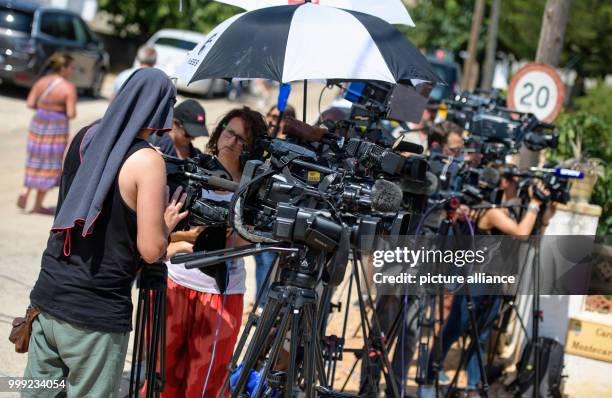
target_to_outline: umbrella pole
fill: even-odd
[[[303,122],[306,123],[306,119],[307,101],[307,80],[304,80],[304,84],[303,101]]]

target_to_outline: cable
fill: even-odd
[[[213,347],[209,366],[201,395],[201,398],[204,398],[212,368],[214,362],[217,344],[217,340],[219,333],[222,319],[227,297],[228,296],[225,292],[220,294],[223,296],[222,302],[221,309],[218,315],[217,324],[213,341]],[[229,284],[229,272],[226,272],[226,290]]]

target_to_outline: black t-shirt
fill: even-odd
[[[30,295],[32,303],[56,318],[69,322],[73,325],[101,332],[129,332],[131,328],[132,305],[131,296],[131,287],[141,263],[136,241],[137,221],[135,211],[129,208],[120,195],[117,175],[108,193],[99,216],[94,225],[92,234],[82,238],[82,226],[78,224],[68,232],[51,234],[42,258],[40,275]],[[67,154],[60,184],[60,193],[58,201],[59,210],[80,164],[79,148],[87,128],[80,131],[71,144]],[[123,160],[140,149],[151,147],[146,141],[136,138]]]

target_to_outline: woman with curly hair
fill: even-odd
[[[187,269],[181,264],[168,264],[166,339],[166,382],[162,397],[202,397],[217,397],[222,387],[242,320],[246,273],[243,259],[235,259],[203,269]],[[263,115],[246,107],[231,110],[224,116],[211,135],[206,149],[213,158],[208,160],[207,168],[213,165],[219,173],[234,181],[240,181],[242,173],[240,157],[243,153],[253,151],[256,139],[266,135],[266,125]],[[187,253],[196,250],[241,246],[248,243],[230,228],[201,227],[192,232],[195,242],[184,240],[171,243],[168,250],[168,258],[179,252]],[[220,202],[230,201],[233,193],[218,191],[203,191],[203,197]]]

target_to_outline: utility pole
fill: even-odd
[[[491,89],[494,76],[498,27],[501,4],[501,0],[493,0],[489,24],[487,31],[487,42],[484,66],[483,71],[483,75],[480,88],[484,91],[490,91]]]
[[[476,0],[474,11],[472,18],[472,24],[470,33],[470,37],[468,45],[468,55],[464,66],[463,89],[472,91],[475,87],[477,82],[477,77],[475,72],[477,49],[484,12],[485,4],[485,0]]]
[[[559,63],[564,41],[564,36],[569,18],[571,0],[547,0],[543,15],[542,24],[535,61],[557,67]],[[520,150],[519,167],[524,168],[537,166],[539,161],[539,153],[531,151],[522,146]]]

